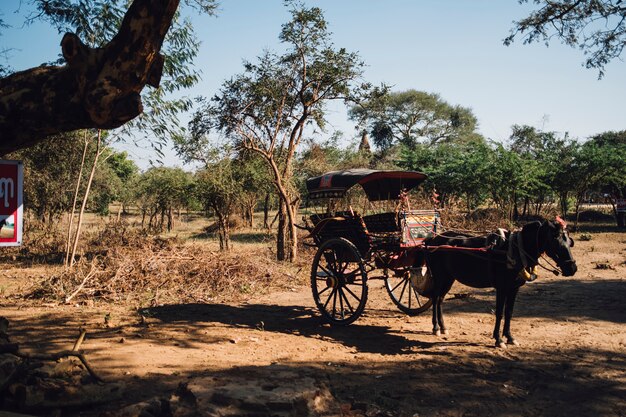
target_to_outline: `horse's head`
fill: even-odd
[[[577,270],[576,262],[573,258],[570,248],[574,246],[574,242],[568,234],[565,222],[558,217],[555,221],[547,220],[542,223],[538,233],[538,242],[542,249],[549,257],[553,259],[561,270],[564,276],[573,276]]]

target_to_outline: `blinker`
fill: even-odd
[[[518,276],[520,278],[528,282],[532,282],[537,279],[536,266],[532,266],[534,267],[523,268],[520,272]]]

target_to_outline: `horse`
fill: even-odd
[[[485,288],[492,287],[496,289],[496,320],[493,335],[496,347],[505,348],[507,344],[519,345],[509,330],[515,301],[519,288],[536,277],[533,272],[540,256],[544,253],[554,261],[564,276],[573,276],[578,270],[570,250],[574,243],[567,233],[565,222],[557,217],[556,221],[549,220],[530,222],[517,232],[500,233],[476,237],[438,235],[425,240],[425,259],[433,282],[429,293],[424,295],[431,297],[433,301],[433,335],[447,334],[441,307],[442,302],[455,280],[473,288]],[[500,334],[500,327],[504,311],[503,335],[508,340],[505,344]]]

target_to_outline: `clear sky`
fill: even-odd
[[[364,79],[376,84],[383,82],[394,86],[396,90],[414,89],[438,93],[447,102],[471,108],[479,121],[479,130],[486,138],[505,141],[513,124],[526,124],[546,130],[569,133],[572,137],[583,139],[605,130],[626,130],[626,63],[619,59],[607,66],[605,78],[597,80],[598,72],[582,67],[584,57],[581,51],[554,42],[548,47],[542,44],[522,45],[519,40],[508,48],[501,42],[508,34],[513,21],[525,16],[530,7],[513,0],[307,0],[306,5],[321,7],[324,11],[336,46],[358,52],[367,65]],[[280,26],[290,18],[281,0],[221,0],[217,17],[192,17],[203,46],[195,66],[202,71],[203,81],[187,94],[213,96],[224,80],[241,71],[243,59],[253,60],[264,49],[277,49]],[[23,17],[29,6],[24,0],[0,0],[0,15],[11,26],[0,38],[0,50],[10,46],[10,63],[15,70],[26,69],[56,58],[60,51],[60,35],[44,23],[22,28]],[[330,132],[341,129],[349,139],[356,134],[342,106],[333,106],[330,116]],[[149,150],[128,148],[144,169],[153,156]],[[181,165],[174,154],[168,151],[165,162],[170,165]]]

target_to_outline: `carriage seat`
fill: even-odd
[[[400,233],[401,230],[399,226],[398,221],[397,214],[394,212],[384,212],[386,213],[381,213],[364,216],[363,219],[367,227],[367,229],[370,233],[379,234],[396,233]]]
[[[343,218],[356,216],[357,217],[360,215],[356,211],[352,212],[348,211],[338,211],[334,213],[312,214],[310,217],[311,223],[315,226],[321,221],[328,218],[339,217],[343,217]]]

